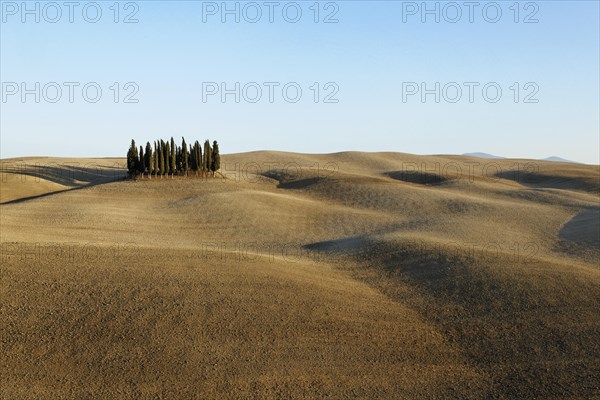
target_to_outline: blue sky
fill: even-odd
[[[228,9],[239,8],[239,23],[233,14],[222,15],[223,2],[177,1],[106,2],[77,2],[71,23],[68,8],[57,1],[60,18],[51,2],[27,2],[31,14],[24,13],[21,2],[2,2],[0,73],[2,84],[0,157],[4,158],[31,155],[68,156],[123,156],[132,137],[139,142],[164,137],[219,140],[224,153],[266,149],[318,153],[352,150],[404,152],[422,154],[456,154],[479,151],[511,157],[542,158],[553,155],[588,163],[600,163],[599,3],[595,1],[487,2],[476,2],[471,23],[465,2],[426,2],[429,10],[439,9],[439,23],[435,14],[421,14],[423,2],[380,1],[296,2],[273,2],[273,21],[269,22],[269,7],[263,2],[227,2]],[[234,93],[221,97],[221,86],[234,91],[238,81],[240,102],[236,102]],[[72,81],[73,101],[69,102],[69,86],[63,83]],[[93,102],[98,87],[103,91],[97,102]],[[123,23],[128,14],[137,23]],[[303,94],[294,103],[297,87]],[[273,102],[269,101],[269,87],[273,87]],[[124,102],[127,94],[138,103]],[[22,89],[33,91],[22,99]],[[263,94],[256,101],[258,86]],[[421,97],[423,88],[432,92]],[[326,17],[337,22],[325,23]]]

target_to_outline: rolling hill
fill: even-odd
[[[125,159],[68,159],[34,158],[2,160],[0,223],[1,354],[0,383],[3,398],[360,398],[592,398],[600,396],[600,238],[600,170],[598,166],[513,159],[482,160],[474,157],[349,152],[316,155],[264,151],[223,155],[221,175],[216,178],[182,177],[123,180]]]

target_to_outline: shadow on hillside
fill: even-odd
[[[276,187],[283,189],[303,189],[309,187],[318,183],[324,178],[314,177],[312,178],[308,178],[295,181],[284,182],[280,182]]]
[[[584,191],[594,193],[600,193],[600,175],[593,177],[578,177],[551,175],[543,174],[535,172],[519,171],[503,171],[495,175],[496,177],[514,181],[530,188],[545,188],[552,189],[575,190]]]
[[[24,183],[29,182],[33,183],[42,179],[68,187],[75,188],[90,185],[94,185],[116,181],[125,178],[127,174],[126,170],[116,164],[112,166],[97,165],[49,164],[44,165],[38,164],[14,163],[2,163],[0,171],[2,182],[7,182],[12,179],[20,181]]]
[[[275,180],[277,183],[277,188],[284,189],[301,189],[308,188],[326,179],[324,177],[314,176],[303,177],[308,174],[306,172],[302,173],[302,171],[294,171],[294,173],[290,173],[289,171],[277,170],[272,170],[262,174],[263,177]]]
[[[91,186],[95,185],[85,185],[87,186],[75,187],[71,188],[62,190],[54,191],[37,195],[32,196],[22,197],[17,199],[1,202],[0,205],[5,205],[16,204],[28,201],[45,197],[61,193],[68,192],[85,188]]]
[[[572,242],[579,245],[588,246],[594,249],[600,249],[600,208],[595,207],[586,209],[580,212],[563,225],[563,226],[559,233],[559,239],[569,242]]]
[[[353,237],[343,238],[339,239],[317,242],[304,245],[304,248],[311,251],[330,253],[334,255],[339,252],[353,252],[358,251],[368,245],[370,241],[366,236],[355,236]]]
[[[22,197],[0,203],[2,205],[18,203],[40,198],[55,194],[89,187],[121,180],[126,177],[126,170],[117,164],[111,166],[87,164],[83,165],[78,165],[74,163],[62,164],[53,163],[44,165],[38,164],[31,164],[20,162],[12,163],[2,162],[0,172],[0,181],[3,183],[15,183],[25,185],[33,185],[45,181],[51,182],[66,187],[62,190],[55,190],[45,193],[30,196]]]
[[[405,182],[426,185],[439,185],[448,181],[448,179],[437,174],[427,172],[413,171],[391,171],[384,173],[384,175],[393,179]]]

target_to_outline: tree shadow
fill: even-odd
[[[10,204],[14,204],[44,197],[51,195],[117,181],[125,179],[127,175],[127,171],[116,163],[112,165],[77,164],[73,163],[60,164],[56,163],[44,164],[32,164],[21,162],[10,163],[2,161],[0,171],[0,181],[4,184],[10,182],[17,182],[24,185],[28,184],[31,185],[42,182],[42,180],[54,183],[66,188],[62,190],[56,190],[46,193],[30,196],[22,197],[0,203],[1,205]]]
[[[0,172],[2,177],[2,182],[6,182],[10,179],[17,179],[27,183],[27,177],[31,177],[34,182],[43,179],[54,183],[73,188],[95,184],[107,183],[123,179],[127,176],[127,172],[125,168],[119,167],[118,165],[110,166],[87,164],[86,165],[60,164],[53,163],[44,165],[40,164],[14,163],[2,163]]]

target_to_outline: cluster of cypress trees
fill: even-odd
[[[141,145],[139,151],[133,138],[127,154],[127,166],[130,177],[143,176],[147,174],[149,178],[153,175],[158,176],[168,175],[175,176],[175,175],[186,176],[191,172],[203,176],[214,175],[220,168],[220,157],[218,144],[215,140],[211,148],[210,140],[205,140],[203,150],[197,139],[194,144],[188,146],[184,138],[182,138],[181,146],[177,146],[172,136],[171,139],[166,141],[160,140],[154,141],[154,147],[148,141],[144,149]]]

